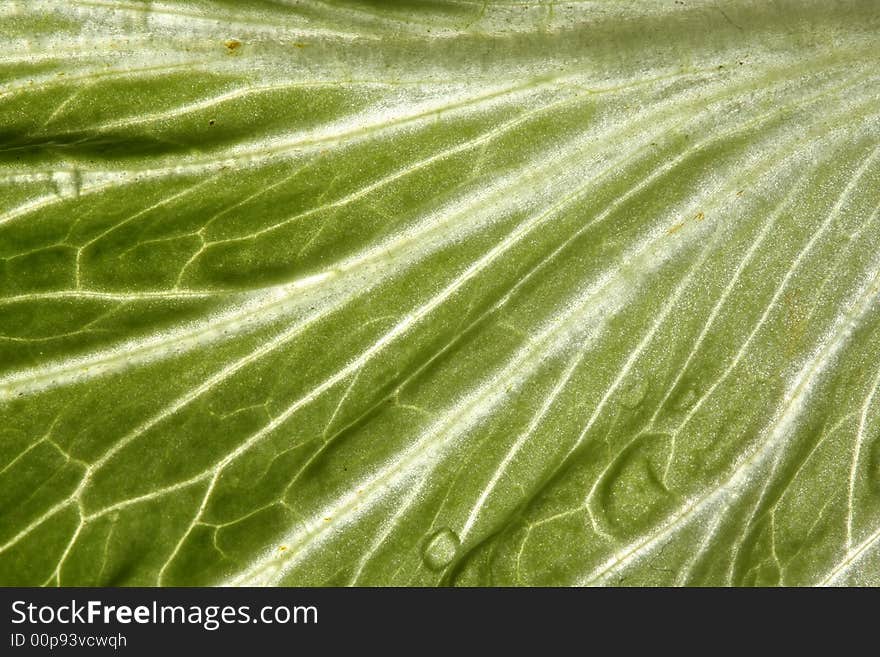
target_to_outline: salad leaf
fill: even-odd
[[[322,0],[4,0],[0,10],[0,583],[39,585],[880,585],[880,4],[867,0],[326,1]]]

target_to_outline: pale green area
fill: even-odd
[[[261,584],[303,585],[880,584],[880,3],[873,0],[471,1],[4,0],[0,13],[0,583],[82,585]]]

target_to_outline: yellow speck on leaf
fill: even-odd
[[[284,546],[280,546],[279,549],[281,551],[286,551],[288,549],[286,545],[282,545]]]
[[[682,222],[682,223],[677,224],[668,230],[668,234],[673,234],[677,232],[686,225]]]
[[[230,39],[226,41],[225,40],[224,44],[227,49],[229,53],[233,53],[242,46],[241,42],[235,39]]]
[[[705,217],[705,213],[701,211],[696,214],[694,218],[698,221],[702,221]]]

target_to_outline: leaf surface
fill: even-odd
[[[559,585],[584,584],[743,585],[880,584],[880,4],[869,0],[499,1],[5,0],[0,9],[0,583],[35,585]]]

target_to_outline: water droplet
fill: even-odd
[[[597,487],[596,503],[601,515],[613,532],[622,531],[649,526],[663,518],[673,501],[664,479],[672,438],[670,434],[663,432],[640,433],[630,444],[617,454],[607,468]]]
[[[451,563],[454,558],[460,544],[460,540],[457,534],[448,528],[442,528],[428,537],[425,543],[423,551],[423,559],[428,568],[435,571],[441,570]]]
[[[74,198],[79,196],[81,183],[81,177],[79,171],[75,169],[73,170],[67,170],[57,171],[52,174],[52,179],[56,189],[56,193],[63,198]]]
[[[693,406],[697,399],[697,393],[693,388],[689,388],[675,400],[672,407],[676,410],[688,410]]]
[[[635,409],[640,405],[646,396],[647,386],[645,382],[641,379],[633,382],[626,386],[621,393],[620,400],[621,405],[629,409]]]

